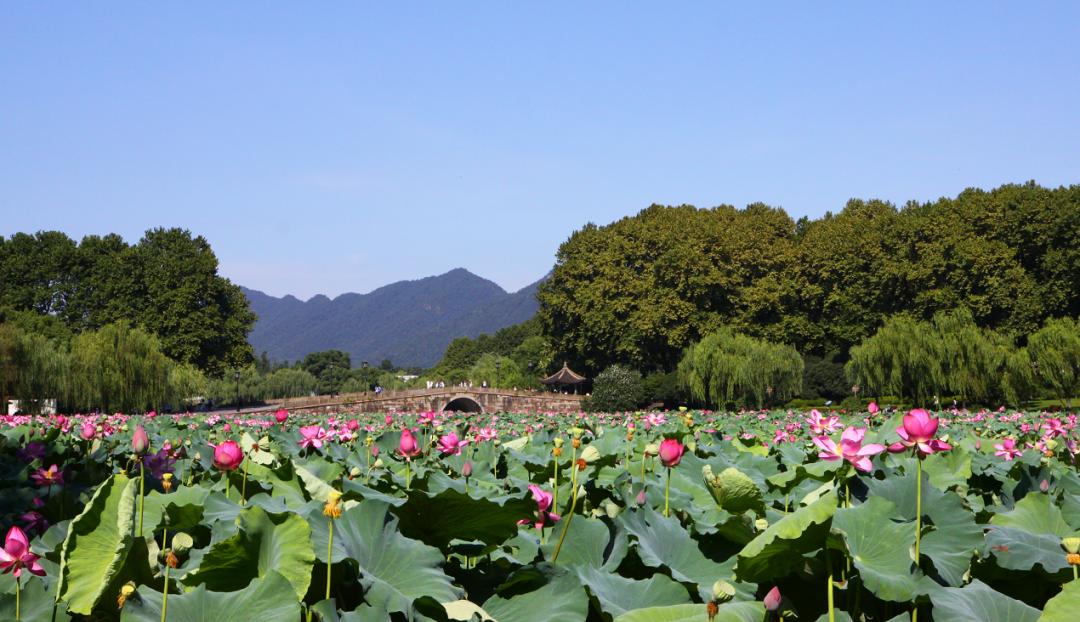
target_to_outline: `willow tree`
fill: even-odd
[[[802,385],[803,359],[792,346],[771,343],[738,333],[727,327],[722,327],[687,349],[677,367],[677,375],[680,385],[697,400],[722,407],[732,403],[751,404],[761,407],[770,403],[787,400],[797,395]]]
[[[47,399],[60,399],[66,392],[68,357],[64,346],[39,334],[27,332],[12,324],[1,324],[0,329],[0,404],[6,413],[8,398],[18,399],[22,410],[37,412]]]
[[[872,336],[850,349],[850,359],[845,368],[850,380],[861,386],[867,394],[911,397],[921,404],[926,404],[939,394],[946,381],[942,361],[941,344],[925,322],[920,322],[906,315],[898,315],[891,318]]]
[[[285,367],[276,370],[264,378],[264,393],[267,398],[284,398],[308,395],[315,390],[318,382],[315,376],[305,370]]]
[[[169,374],[172,363],[162,352],[158,339],[150,333],[123,323],[108,324],[99,330],[79,334],[71,342],[71,384],[69,395],[71,405],[81,409],[97,408],[108,411],[135,411],[161,407],[168,400]]]
[[[1012,340],[995,331],[977,326],[973,314],[964,307],[935,314],[930,330],[938,342],[938,351],[941,358],[939,383],[951,394],[957,396],[964,402],[974,400],[985,404],[1013,390],[1012,399],[1018,399],[1019,379],[1011,357],[1015,349]]]
[[[1038,331],[1029,336],[1027,347],[1035,377],[1045,391],[1065,401],[1071,408],[1071,398],[1080,395],[1080,323],[1071,318],[1051,319]]]

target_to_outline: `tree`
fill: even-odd
[[[1080,323],[1071,318],[1062,318],[1047,321],[1043,327],[1028,338],[1027,348],[1035,378],[1050,395],[1066,401],[1071,409],[1071,398],[1080,395]]]
[[[340,393],[343,385],[350,376],[351,362],[349,354],[340,350],[329,350],[307,354],[301,363],[301,368],[309,373],[317,379],[319,394],[331,394]]]
[[[620,365],[613,365],[598,374],[593,382],[593,391],[583,405],[586,410],[600,412],[615,412],[631,410],[641,405],[644,399],[644,391],[640,372]]]
[[[126,412],[159,409],[166,404],[169,397],[169,376],[172,363],[163,353],[157,337],[139,328],[122,323],[108,325],[97,331],[81,333],[72,340],[71,353],[71,387],[69,401],[74,407],[85,410],[100,409],[107,412]]]
[[[525,379],[520,368],[512,358],[485,352],[477,361],[469,371],[467,379],[477,385],[486,381],[488,386],[501,388],[520,387],[524,386]]]
[[[680,385],[697,400],[722,407],[735,403],[760,407],[795,397],[802,388],[804,366],[803,359],[793,347],[757,339],[735,332],[729,327],[721,327],[687,349],[677,368]]]

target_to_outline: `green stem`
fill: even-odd
[[[578,471],[575,464],[572,468],[572,501],[566,516],[565,514],[566,521],[552,558],[552,565],[555,565],[563,544],[565,538],[568,531],[569,525],[572,520],[578,494],[578,489],[576,481]]]
[[[406,460],[406,476],[405,474],[406,482],[406,491],[410,490],[411,478],[411,461]]]
[[[669,467],[666,472],[665,495],[665,499],[664,516],[667,517],[670,515],[669,508],[669,496],[670,488],[671,472],[671,468]]]
[[[831,558],[827,549],[825,552],[828,571],[827,597],[828,607],[828,622],[835,622],[834,603],[834,594],[833,589],[834,585],[833,578],[833,572]]]
[[[1072,568],[1073,575],[1073,579],[1075,582],[1078,578],[1078,567],[1074,565]]]
[[[145,473],[145,467],[144,463],[140,458],[140,474],[139,493],[140,497],[139,508],[139,536],[143,537],[144,498],[145,499],[144,491]]]
[[[249,460],[245,460],[244,465],[242,485],[241,496],[241,505],[246,505],[246,484],[248,472],[248,466]]]
[[[917,463],[916,504],[915,541],[915,549],[914,554],[917,569],[920,565],[921,523],[922,514],[921,509],[921,465],[922,457],[916,453]],[[913,606],[912,617],[912,622],[917,622],[918,616],[918,606],[916,602]]]
[[[165,568],[163,597],[162,602],[162,608],[160,622],[166,622],[167,606],[167,601],[169,590],[169,580],[170,566],[166,562]]]
[[[553,456],[554,460],[554,474],[553,497],[553,507],[558,507],[558,485],[559,467],[559,463],[558,456]]]
[[[21,585],[21,581],[19,577],[16,577],[16,595],[15,618],[16,622],[21,619],[20,614]]]
[[[223,477],[222,478],[224,485],[226,499],[229,500],[230,498],[230,490],[228,478],[228,474],[227,470],[222,472]]]
[[[327,572],[325,596],[327,600],[330,598],[331,582],[331,568],[333,545],[334,523],[333,518],[328,518],[329,528],[328,546],[327,563]]]

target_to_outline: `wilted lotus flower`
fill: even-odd
[[[518,525],[525,525],[532,524],[539,530],[546,526],[550,526],[561,519],[558,515],[548,511],[552,504],[552,494],[546,491],[534,484],[530,484],[528,489],[537,505],[536,517],[532,520],[524,519],[518,521]]]
[[[676,439],[666,439],[659,445],[658,454],[662,464],[668,468],[672,468],[678,465],[685,450],[685,446]]]
[[[132,448],[134,453],[141,456],[148,450],[150,444],[148,436],[144,428],[141,424],[138,424],[132,436]]]
[[[11,572],[16,579],[20,577],[24,568],[31,573],[40,576],[44,576],[45,572],[38,562],[39,556],[34,554],[30,551],[29,542],[25,533],[18,526],[12,526],[6,536],[3,548],[0,548],[0,568],[5,574]]]
[[[236,469],[242,462],[244,457],[243,452],[238,443],[229,439],[215,446],[211,445],[214,450],[212,462],[217,469],[224,471],[231,471]]]

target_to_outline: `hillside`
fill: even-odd
[[[441,275],[390,284],[366,294],[347,293],[331,299],[320,294],[304,302],[290,295],[280,298],[242,287],[258,319],[248,338],[256,353],[267,352],[271,359],[294,361],[313,351],[340,349],[349,353],[355,365],[365,360],[375,364],[388,358],[398,365],[428,367],[438,362],[448,344],[456,337],[472,337],[525,321],[537,311],[536,290],[540,281],[511,294],[492,282],[459,268]]]

